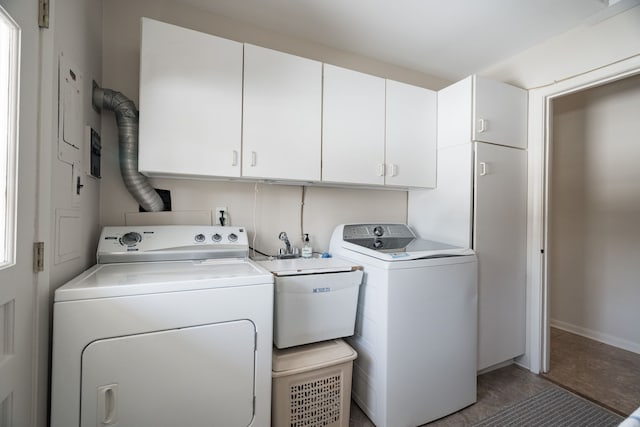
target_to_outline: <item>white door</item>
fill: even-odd
[[[32,247],[35,235],[37,147],[38,139],[37,97],[39,63],[38,14],[38,1],[1,0],[0,21],[3,29],[0,39],[0,67],[6,71],[0,71],[0,91],[5,91],[0,98],[0,149],[4,155],[0,155],[0,195],[4,202],[0,204],[0,227],[6,232],[1,234],[3,249],[0,258],[0,426],[32,426],[35,420],[33,396],[34,378],[33,372],[34,360],[33,348],[35,276],[32,267]],[[14,45],[19,51],[20,65],[15,70],[20,79],[8,85],[7,70],[11,69],[11,41],[14,24],[20,27],[13,35],[19,35],[19,44]],[[16,88],[15,97],[18,101],[19,115],[12,114],[11,96],[6,88]],[[10,129],[15,117],[19,117],[14,138],[8,137],[7,125]],[[15,146],[17,140],[17,169],[10,166],[16,154],[9,147]],[[8,194],[4,188],[8,184]]]
[[[526,235],[527,169],[526,151],[518,149],[483,143],[476,143],[475,230],[474,248],[478,257],[478,345],[478,370],[483,369],[523,354],[525,350]]]

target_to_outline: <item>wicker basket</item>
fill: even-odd
[[[277,427],[349,427],[352,364],[358,353],[342,340],[328,341],[280,350],[274,348],[273,360],[272,405],[272,426]]]

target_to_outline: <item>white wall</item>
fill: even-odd
[[[78,120],[79,127],[89,125],[96,129],[100,128],[100,115],[92,109],[91,101],[92,80],[100,81],[102,72],[102,21],[101,0],[59,0],[52,3],[49,34],[52,38],[53,45],[50,58],[52,69],[49,77],[52,91],[50,98],[44,97],[43,103],[49,102],[49,110],[52,114],[48,139],[51,145],[50,212],[49,260],[51,288],[56,288],[91,265],[95,262],[95,246],[98,235],[100,181],[81,174],[81,181],[84,186],[80,195],[79,203],[74,203],[72,195],[76,187],[72,179],[72,166],[58,159],[58,60],[61,53],[71,62],[82,75],[82,103]],[[56,232],[56,211],[75,211],[80,217],[73,235],[69,234],[58,236]],[[59,257],[60,253],[71,249],[77,252],[77,256]],[[77,166],[84,169],[83,163]]]
[[[33,425],[42,426],[49,425],[47,421],[49,373],[49,350],[53,295],[55,289],[90,266],[95,262],[95,250],[99,229],[99,208],[100,182],[81,175],[84,186],[77,204],[72,199],[73,186],[71,165],[58,160],[58,60],[61,52],[72,62],[83,77],[81,105],[78,116],[78,132],[86,125],[100,129],[100,116],[91,107],[91,83],[93,79],[100,80],[102,72],[102,0],[53,0],[49,3],[50,11],[49,28],[41,30],[41,80],[40,95],[38,164],[33,166],[38,170],[38,240],[45,242],[45,272],[38,275],[37,310],[34,321],[37,337],[34,346],[37,352],[34,369],[37,380],[37,389],[34,394],[35,417]],[[80,218],[72,233],[67,233],[60,237],[56,232],[56,212],[61,210],[72,212]],[[71,248],[77,254],[64,260],[56,259],[60,247]]]
[[[637,138],[640,133],[640,76],[635,76],[607,85],[554,100],[553,133],[552,148],[549,282],[550,298],[550,319],[555,325],[640,353],[640,312],[636,303],[640,300],[638,281],[640,274],[640,171],[638,164],[640,149]]]
[[[280,231],[287,231],[294,245],[300,246],[301,229],[309,234],[315,251],[327,251],[330,234],[336,225],[346,222],[406,222],[406,191],[373,190],[307,187],[303,223],[301,225],[301,186],[258,184],[257,194],[255,183],[151,179],[153,187],[171,190],[173,211],[211,210],[218,206],[228,207],[232,225],[243,225],[249,229],[251,238],[255,227],[258,233],[255,244],[256,249],[269,253],[276,253],[281,244],[277,237]],[[435,89],[445,86],[448,82],[415,72],[303,41],[288,38],[215,15],[164,0],[109,0],[103,2],[103,61],[104,65],[101,86],[122,92],[138,105],[140,25],[140,18],[144,16],[242,42],[247,42],[397,80]],[[138,211],[137,204],[124,188],[118,169],[117,134],[113,114],[106,112],[103,116],[102,136],[103,150],[103,178],[101,184],[101,225],[123,225],[125,213]]]
[[[586,24],[575,29],[550,39],[486,69],[477,71],[482,75],[510,83],[523,88],[530,89],[545,85],[550,85],[573,76],[640,54],[640,5],[627,11],[595,24]]]

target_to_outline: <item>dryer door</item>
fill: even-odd
[[[241,320],[94,341],[82,352],[81,426],[191,427],[202,426],[249,426],[253,417],[255,354],[255,326],[249,320]]]

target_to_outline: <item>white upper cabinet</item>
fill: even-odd
[[[330,65],[324,64],[323,111],[322,181],[329,182],[406,187],[434,187],[436,178],[436,115],[437,96],[435,92],[422,88]]]
[[[139,170],[149,176],[182,177],[242,178],[406,188],[431,188],[436,186],[436,92],[269,49],[233,41],[149,19],[142,18],[140,90]],[[473,80],[469,79],[458,102],[471,102]],[[494,128],[494,120],[489,117],[484,135]],[[490,106],[473,110],[490,112]],[[453,111],[457,111],[459,104],[454,102]],[[471,131],[471,124],[467,130],[467,141]]]
[[[242,177],[311,181],[319,181],[321,164],[321,112],[322,90],[322,63],[304,58],[256,46],[245,44],[244,59],[244,75]]]
[[[436,187],[436,151],[437,93],[430,90],[394,81],[386,80],[386,170],[385,185],[412,187]]]
[[[501,82],[494,81],[477,76],[471,76],[467,78],[441,90],[438,101],[438,148],[478,141],[525,149],[527,148],[527,91]],[[468,127],[463,126],[468,123]]]
[[[322,139],[322,181],[329,182],[383,185],[385,181],[385,152],[385,79],[330,65],[324,64]]]
[[[217,176],[240,177],[243,47],[240,43],[149,19],[142,18],[141,66],[140,75],[139,170],[149,176]]]

